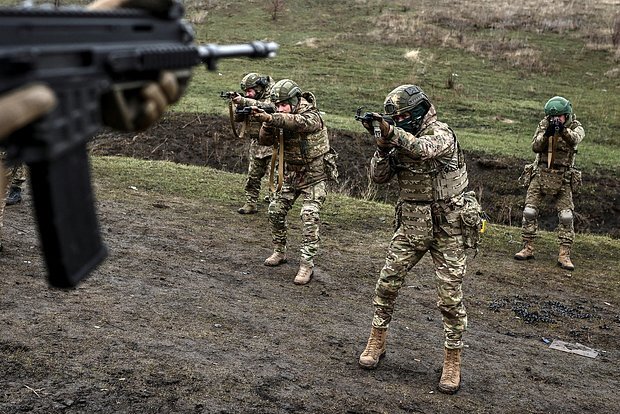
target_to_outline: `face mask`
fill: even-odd
[[[426,103],[422,103],[411,110],[409,117],[399,122],[395,123],[397,127],[401,128],[407,132],[411,133],[415,135],[420,130],[422,123],[424,117],[430,108]]]

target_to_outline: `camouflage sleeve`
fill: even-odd
[[[390,159],[389,155],[377,150],[371,159],[370,168],[370,173],[372,180],[376,183],[381,184],[389,182],[395,173],[394,169],[391,166]]]
[[[241,101],[239,105],[240,107],[255,106],[259,106],[261,102],[257,100],[250,98],[242,97]]]
[[[568,128],[565,128],[563,132],[562,139],[574,148],[576,148],[580,142],[584,139],[585,135],[585,131],[580,122],[574,120]]]
[[[440,162],[444,160],[447,162],[451,160],[456,147],[456,141],[452,131],[444,124],[437,122],[425,129],[419,137],[407,132],[400,128],[394,128],[394,139],[396,146],[410,153],[413,158],[423,160],[434,159]]]
[[[543,153],[547,151],[548,147],[548,139],[545,135],[546,130],[549,125],[548,119],[544,118],[546,119],[541,120],[538,125],[533,137],[531,145],[532,147],[532,151],[536,153]]]
[[[276,128],[269,126],[265,123],[263,123],[260,129],[258,141],[260,145],[274,145],[276,138]]]
[[[303,112],[299,114],[277,113],[273,114],[272,120],[269,124],[270,126],[307,133],[317,132],[323,128],[323,122],[317,109]]]

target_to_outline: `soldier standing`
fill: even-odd
[[[574,240],[574,207],[572,194],[581,185],[581,172],[573,167],[578,145],[584,139],[585,131],[573,112],[571,102],[560,96],[555,96],[548,100],[544,107],[545,117],[539,123],[532,140],[532,150],[537,154],[534,163],[526,166],[520,180],[527,189],[522,221],[522,230],[523,248],[513,257],[517,260],[534,259],[534,250],[533,243],[538,227],[537,221],[540,204],[545,196],[552,197],[558,212],[558,237],[560,245],[557,264],[563,268],[571,271],[575,269],[570,257],[571,250]]]
[[[326,199],[326,180],[328,176],[325,165],[325,157],[329,154],[330,148],[327,129],[318,109],[314,95],[309,92],[304,93],[296,83],[288,79],[282,79],[275,84],[271,93],[271,101],[275,104],[277,112],[272,115],[259,110],[252,116],[263,123],[260,132],[260,142],[264,144],[278,143],[282,155],[278,162],[283,165],[283,177],[279,177],[282,188],[273,195],[269,207],[269,220],[272,228],[273,254],[264,261],[265,266],[277,266],[286,262],[287,234],[286,216],[299,196],[303,197],[301,216],[303,223],[303,235],[301,249],[301,257],[299,270],[294,280],[294,284],[305,284],[309,282],[313,273],[314,261],[319,245],[320,210]]]
[[[400,192],[396,207],[396,229],[389,246],[385,264],[376,283],[372,329],[365,349],[358,359],[362,368],[374,369],[386,351],[386,338],[399,290],[403,285],[407,272],[429,251],[435,267],[435,279],[438,297],[438,307],[442,315],[444,330],[444,364],[439,386],[441,392],[452,394],[460,388],[462,337],[467,325],[467,316],[463,301],[462,284],[466,269],[466,247],[476,247],[480,222],[480,207],[473,192],[464,193],[468,181],[465,161],[455,133],[448,125],[437,120],[436,110],[425,93],[417,85],[402,85],[391,91],[384,101],[385,114],[394,121],[394,127],[378,114],[373,114],[373,123],[380,129],[375,136],[378,147],[371,160],[371,178],[377,183],[387,183],[396,175]],[[462,218],[466,211],[473,211],[477,222],[470,228]],[[364,120],[364,127],[373,133],[373,126]]]
[[[267,173],[272,153],[272,147],[258,144],[258,139],[261,123],[255,120],[249,114],[235,114],[234,121],[239,122],[243,122],[242,134],[250,137],[249,161],[248,174],[244,190],[246,198],[246,203],[237,211],[241,214],[253,214],[257,212],[257,206],[262,179]],[[238,95],[232,98],[233,103],[239,108],[256,106],[263,109],[271,107],[273,112],[275,109],[269,100],[271,87],[273,86],[273,80],[270,76],[262,75],[255,73],[249,73],[243,77],[240,83],[240,87],[244,91],[245,96]]]

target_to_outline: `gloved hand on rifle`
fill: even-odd
[[[381,115],[377,113],[373,113],[373,122],[371,123],[365,120],[361,122],[366,130],[373,135],[375,135],[373,123],[377,122],[380,130],[380,137],[375,136],[376,140],[376,143],[380,150],[387,152],[396,145],[391,139],[393,135],[393,128]]]
[[[110,127],[123,131],[142,130],[147,128],[160,118],[167,109],[169,105],[177,101],[182,95],[184,87],[179,84],[179,80],[172,72],[162,71],[157,82],[149,83],[137,91],[124,91],[123,96],[108,96],[104,98],[103,122]],[[173,5],[173,0],[98,0],[87,7],[92,10],[105,10],[117,8],[133,8],[144,9],[155,15],[166,15]]]
[[[57,104],[57,100],[55,94],[48,86],[41,84],[32,84],[25,87],[16,89],[0,96],[0,141],[15,131],[31,123],[54,108]],[[6,189],[5,176],[0,163],[0,188],[3,192]]]
[[[562,121],[559,119],[554,117],[549,119],[549,124],[546,130],[544,135],[548,137],[554,136],[556,133],[561,136],[564,130],[564,125]]]
[[[261,109],[257,107],[252,107],[253,111],[251,116],[253,121],[263,122],[267,122],[267,123],[271,122],[273,118],[272,115]]]
[[[237,93],[236,95],[231,98],[231,100],[235,105],[239,105],[242,104],[244,97],[241,95]]]

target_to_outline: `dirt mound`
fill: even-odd
[[[104,133],[95,138],[91,146],[93,154],[130,156],[143,159],[166,160],[187,164],[202,165],[233,172],[243,173],[247,171],[247,142],[233,139],[228,118],[190,114],[172,114],[146,132],[135,134]],[[525,193],[525,189],[518,187],[517,180],[524,165],[532,161],[465,151],[468,162],[470,185],[478,194],[484,208],[493,223],[520,226]],[[369,160],[376,147],[367,133],[356,133],[331,129],[330,134],[331,143],[339,154],[340,183],[337,190],[355,197],[390,202],[396,200],[396,182],[379,186],[370,183],[368,175]],[[580,193],[575,196],[575,231],[610,235],[616,238],[620,237],[620,181],[603,173],[584,172],[584,182]],[[557,224],[557,214],[550,206],[541,209],[539,224],[542,229],[553,230]]]

